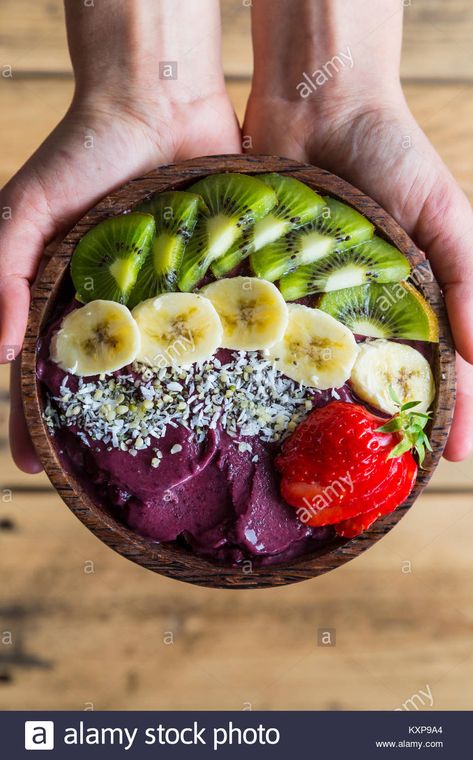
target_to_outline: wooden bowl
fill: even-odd
[[[201,158],[159,168],[145,176],[132,181],[106,197],[83,217],[66,236],[42,273],[34,291],[22,359],[22,385],[25,413],[34,444],[46,472],[59,494],[73,512],[97,537],[123,556],[155,572],[188,582],[206,586],[232,588],[255,588],[279,586],[315,577],[337,567],[354,558],[370,547],[395,526],[427,484],[441,456],[451,424],[455,394],[454,349],[441,293],[424,256],[394,220],[371,199],[338,177],[326,171],[286,159],[267,156],[234,156],[230,155]],[[44,398],[36,380],[37,341],[51,318],[58,296],[69,280],[69,262],[76,244],[89,229],[107,217],[127,211],[151,193],[172,189],[182,189],[204,176],[223,171],[234,171],[254,174],[273,171],[294,176],[317,191],[329,194],[349,204],[364,214],[376,225],[378,233],[401,250],[411,262],[418,286],[437,314],[440,326],[440,344],[434,348],[434,371],[438,390],[430,434],[433,451],[426,459],[425,465],[408,500],[393,513],[381,519],[366,533],[353,540],[337,539],[316,552],[279,565],[256,567],[249,573],[247,568],[218,566],[181,548],[168,544],[159,544],[138,535],[116,520],[100,506],[92,502],[75,479],[64,472],[42,418]]]

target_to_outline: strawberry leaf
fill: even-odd
[[[407,402],[401,405],[400,410],[401,412],[406,411],[413,408],[421,403],[420,401],[410,401],[412,402]]]
[[[401,456],[408,451],[411,450],[412,446],[411,442],[406,435],[391,451],[387,457],[387,459],[396,458]]]
[[[419,465],[422,467],[423,462],[425,457],[425,448],[424,444],[420,441],[418,441],[415,447],[415,449],[417,453],[419,461]]]
[[[396,405],[396,406],[401,407],[401,402],[394,389],[391,385],[390,385],[388,389],[388,392],[391,398]]]
[[[403,426],[401,418],[398,415],[390,420],[382,426],[376,429],[377,432],[394,432],[402,430]]]
[[[401,456],[411,449],[416,452],[420,467],[422,467],[425,457],[426,450],[433,451],[424,429],[431,418],[431,413],[426,413],[414,410],[422,402],[416,401],[411,401],[401,404],[391,385],[388,390],[389,394],[400,411],[386,423],[377,429],[377,432],[394,433],[399,433],[401,437],[399,441],[393,448],[387,458],[390,459]]]

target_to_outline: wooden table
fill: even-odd
[[[0,368],[0,545],[2,588],[0,595],[0,709],[285,709],[409,709],[430,707],[430,700],[408,702],[414,695],[431,690],[434,709],[467,709],[473,706],[473,602],[471,591],[473,568],[473,460],[457,465],[442,463],[425,495],[387,538],[354,562],[322,578],[282,590],[229,592],[193,588],[153,575],[125,561],[97,541],[68,511],[42,476],[23,476],[11,463],[6,440],[7,370]],[[466,192],[473,200],[473,7],[470,0],[417,0],[405,9],[406,27],[403,72],[406,93],[412,109]],[[60,0],[0,0],[0,65],[12,65],[13,78],[0,77],[0,183],[4,184],[64,113],[72,91]],[[248,32],[248,8],[238,0],[224,0],[224,56],[230,91],[240,117],[248,91],[251,59]],[[335,647],[318,646],[319,630],[334,630]]]

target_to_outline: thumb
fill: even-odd
[[[54,235],[55,223],[43,203],[41,194],[34,186],[31,193],[27,193],[27,185],[23,185],[25,174],[19,176],[4,189],[0,195],[1,216],[0,221],[0,362],[12,362],[10,404],[10,434],[13,458],[20,469],[30,473],[39,472],[41,467],[28,433],[22,407],[19,376],[19,356],[25,332],[30,302],[30,287],[48,239]]]
[[[454,341],[458,352],[456,364],[457,374],[457,395],[453,423],[444,456],[451,461],[459,461],[467,457],[473,450],[472,420],[473,416],[473,334],[471,328],[473,321],[473,256],[471,248],[473,237],[473,214],[469,201],[457,185],[448,176],[446,181],[437,183],[424,202],[414,235],[421,248],[426,251],[434,272],[442,287]]]
[[[464,459],[473,452],[473,427],[471,423],[473,416],[473,366],[467,363],[459,356],[457,356],[456,368],[457,372],[457,394],[455,406],[453,423],[444,453],[444,457],[448,460],[456,462]]]
[[[472,250],[473,230],[473,212],[469,201],[454,181],[447,177],[446,181],[436,183],[424,202],[414,232],[414,237],[421,248],[426,252],[434,272],[443,290],[450,323],[457,350],[467,362],[473,363],[473,332],[471,328],[473,321],[473,254]]]

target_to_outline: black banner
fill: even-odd
[[[473,715],[469,712],[363,712],[6,712],[0,713],[0,755],[6,759],[31,758],[31,751],[48,751],[51,758],[154,758],[174,759],[186,758],[226,760],[243,757],[266,758],[290,760],[295,749],[309,758],[329,758],[333,760],[361,757],[365,760],[404,757],[437,757],[461,760],[472,756],[470,733]]]

